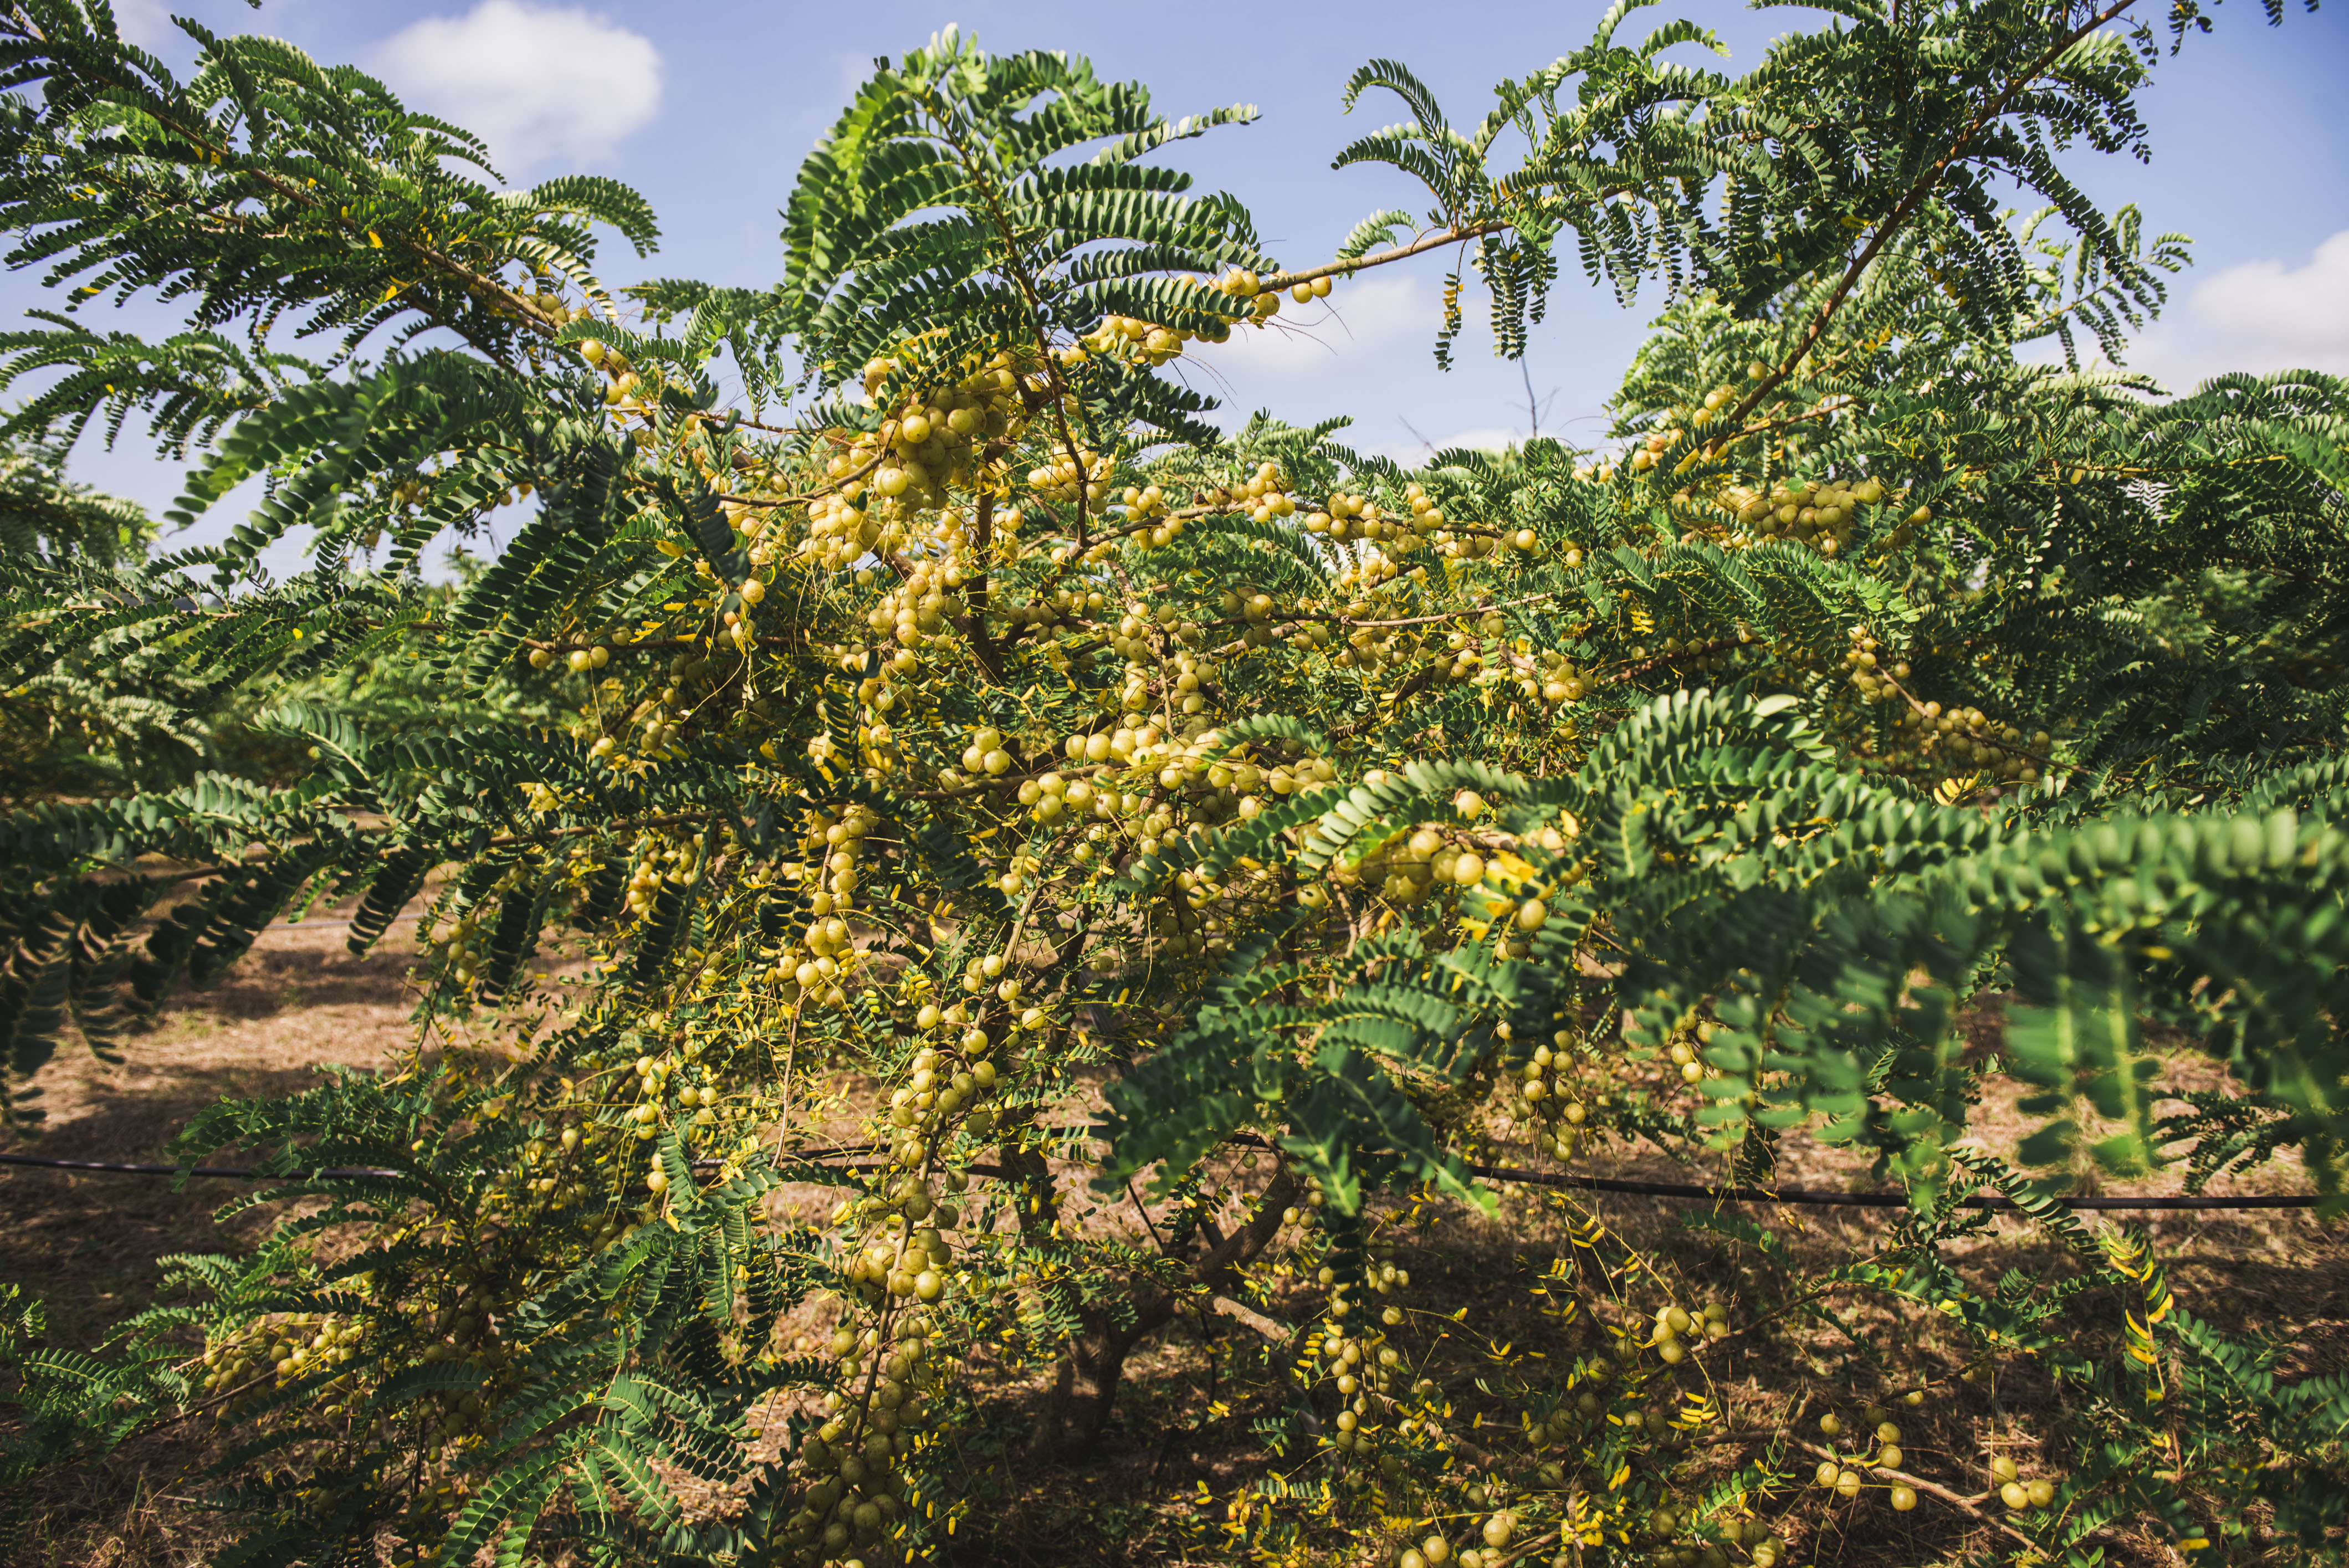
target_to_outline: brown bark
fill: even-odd
[[[1109,1423],[1127,1358],[1142,1343],[1170,1323],[1184,1306],[1203,1292],[1227,1295],[1236,1283],[1236,1271],[1258,1257],[1278,1232],[1284,1210],[1302,1192],[1302,1183],[1285,1166],[1263,1192],[1252,1219],[1230,1236],[1215,1241],[1177,1286],[1149,1285],[1123,1303],[1086,1309],[1086,1330],[1070,1345],[1031,1441],[1033,1449],[1049,1449],[1065,1441],[1072,1420],[1084,1441],[1098,1440]]]

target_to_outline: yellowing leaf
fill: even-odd
[[[1979,773],[1971,773],[1943,780],[1932,792],[1943,805],[1952,805],[1972,792],[1979,781]]]

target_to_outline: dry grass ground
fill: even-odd
[[[345,950],[347,911],[321,911],[315,922],[264,931],[252,954],[212,990],[177,995],[150,1029],[129,1037],[119,1066],[68,1049],[44,1072],[46,1121],[38,1138],[7,1142],[6,1150],[55,1158],[135,1163],[169,1162],[169,1140],[198,1110],[222,1099],[284,1094],[311,1086],[320,1067],[376,1067],[409,1037],[407,975],[414,957],[409,923],[361,959]],[[93,1346],[115,1322],[154,1302],[164,1254],[231,1250],[256,1238],[274,1216],[257,1209],[217,1225],[212,1214],[241,1184],[201,1179],[176,1191],[170,1178],[87,1174],[0,1165],[0,1281],[19,1284],[44,1303],[53,1345]],[[32,1562],[64,1568],[179,1568],[208,1562],[228,1537],[189,1495],[190,1476],[211,1456],[211,1443],[182,1429],[136,1440],[102,1464],[51,1479],[32,1545]]]
[[[16,1141],[9,1150],[65,1159],[132,1162],[168,1162],[168,1141],[196,1110],[223,1099],[279,1095],[308,1088],[322,1067],[377,1067],[410,1035],[405,978],[413,956],[405,927],[362,959],[345,950],[346,927],[321,923],[274,927],[261,934],[254,952],[213,989],[177,995],[151,1029],[133,1036],[116,1066],[68,1047],[42,1076],[47,1119],[36,1139]],[[65,1343],[88,1344],[127,1308],[151,1296],[156,1255],[208,1245],[211,1210],[233,1195],[234,1184],[197,1180],[177,1192],[169,1179],[66,1173],[0,1165],[0,1202],[11,1218],[0,1238],[0,1278],[38,1283],[56,1337]],[[233,1230],[249,1235],[264,1222],[257,1216]]]
[[[971,1368],[978,1399],[952,1434],[988,1501],[958,1532],[946,1557],[957,1565],[1173,1564],[1237,1488],[1266,1474],[1235,1377],[1264,1355],[1247,1329],[1216,1318],[1179,1323],[1131,1365],[1116,1418],[1101,1442],[1039,1458],[1026,1448],[1040,1390],[1032,1374],[979,1360]],[[155,1161],[190,1114],[222,1097],[279,1094],[308,1085],[320,1066],[375,1066],[409,1038],[409,924],[363,960],[346,954],[340,924],[274,928],[220,987],[178,997],[152,1030],[129,1041],[121,1066],[63,1057],[47,1074],[48,1129],[24,1150],[74,1159]],[[1901,1413],[1908,1469],[1967,1494],[1982,1491],[1982,1466],[1993,1452],[2032,1460],[2022,1418],[2057,1397],[2023,1377],[1973,1387],[1953,1381],[1960,1350],[1877,1308],[1854,1308],[1847,1327],[1742,1336],[1709,1354],[1682,1381],[1714,1391],[1739,1428],[1771,1430],[1794,1417],[1891,1395],[1895,1370],[1875,1367],[1862,1343],[1899,1346],[1902,1377],[1939,1377],[1930,1404]],[[154,1296],[160,1254],[234,1247],[268,1222],[259,1212],[218,1227],[210,1216],[232,1185],[0,1168],[0,1279],[26,1285],[48,1305],[53,1343],[86,1346]],[[2289,1373],[2349,1367],[2349,1250],[2303,1212],[2135,1216],[2167,1261],[2181,1305],[2238,1332],[2287,1331],[2298,1336]],[[215,1450],[193,1428],[144,1437],[85,1472],[49,1479],[29,1562],[61,1568],[191,1568],[212,1561],[228,1537],[193,1501],[191,1477]],[[1568,1247],[1562,1207],[1523,1192],[1492,1222],[1454,1215],[1403,1247],[1413,1308],[1467,1306],[1469,1332],[1535,1344],[1563,1332],[1536,1312],[1529,1288]],[[1807,1492],[1795,1498],[1781,1524],[1800,1562],[1835,1568],[1939,1563],[1996,1542],[1992,1526],[1935,1499],[1898,1516],[1871,1498],[1833,1510]],[[1758,1286],[1747,1261],[1683,1224],[1686,1210],[1646,1199],[1578,1193],[1572,1207],[1665,1258],[1692,1291],[1750,1301]],[[1895,1222],[1878,1211],[1751,1208],[1740,1211],[1822,1259],[1872,1251]],[[2003,1218],[1960,1253],[1960,1267],[1984,1289],[2011,1269],[2034,1274],[2073,1266],[2039,1233]],[[1851,1154],[1794,1137],[1784,1147],[1779,1179],[1787,1185],[1857,1189],[1875,1184]],[[1679,1166],[1651,1149],[1617,1145],[1578,1163],[1593,1172],[1684,1181],[1721,1179],[1718,1165]],[[2115,1563],[2182,1563],[2160,1541],[2116,1529],[2103,1542]],[[2306,1173],[2284,1161],[2226,1183],[2232,1191],[2306,1191]],[[2007,1093],[1980,1108],[1983,1142],[2009,1146],[2024,1123]],[[1431,1353],[1445,1326],[1423,1309],[1396,1336],[1414,1356]],[[776,1195],[775,1218],[814,1219],[833,1195],[815,1189]],[[2174,1087],[2215,1087],[2216,1071],[2187,1058],[2173,1063]],[[1485,1399],[1468,1377],[1449,1382],[1465,1423]],[[1301,1316],[1319,1297],[1298,1281],[1288,1305]],[[2079,1310],[2117,1319],[2117,1305],[2088,1297]],[[2132,1190],[2175,1191],[2182,1179],[2172,1171]],[[1094,1224],[1128,1223],[1133,1216],[1102,1212]],[[1722,1445],[1723,1468],[1744,1450]]]

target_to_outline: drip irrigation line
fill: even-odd
[[[1517,1184],[1722,1203],[1898,1208],[1909,1206],[1909,1195],[1898,1192],[1847,1192],[1811,1189],[1707,1185],[1546,1173],[1510,1167],[1469,1165],[1472,1174]],[[383,1168],[336,1168],[274,1173],[249,1167],[193,1166],[86,1161],[0,1153],[0,1163],[84,1173],[286,1181],[398,1177],[407,1172]],[[2318,1195],[2244,1195],[2240,1196],[2107,1196],[2053,1197],[2051,1202],[2073,1210],[2197,1212],[2307,1209],[2323,1201]],[[822,1166],[823,1154],[865,1151],[860,1150],[811,1151],[792,1158],[802,1167],[855,1172],[891,1168],[888,1161],[864,1161]],[[1976,1192],[1959,1200],[1960,1206],[2015,1211],[2021,1206],[2002,1194]],[[966,1167],[970,1173],[992,1177],[1017,1177],[1026,1173],[997,1166]],[[715,1169],[724,1161],[696,1161],[694,1169]]]
[[[252,1180],[336,1179],[392,1177],[405,1172],[378,1168],[327,1168],[311,1171],[265,1172],[256,1168],[166,1165],[76,1161],[0,1153],[0,1164],[87,1173],[154,1176],[187,1176]]]
[[[1909,1195],[1899,1192],[1849,1192],[1796,1188],[1775,1189],[1744,1186],[1714,1186],[1534,1172],[1515,1168],[1469,1165],[1471,1173],[1520,1184],[1735,1203],[1899,1208],[1909,1206]],[[2256,1210],[2313,1208],[2323,1201],[2317,1195],[2248,1195],[2229,1197],[2190,1196],[2159,1197],[2054,1196],[2049,1201],[2060,1206],[2078,1210],[2167,1211]],[[2020,1209],[2014,1200],[1995,1192],[1975,1192],[1959,1200],[1960,1206],[2002,1210]]]

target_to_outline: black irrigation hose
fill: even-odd
[[[1550,1175],[1512,1168],[1470,1165],[1471,1173],[1521,1184],[1726,1202],[1889,1208],[1908,1206],[1909,1195],[1896,1192],[1847,1192],[1790,1188],[1723,1187],[1567,1175]],[[2186,1211],[2294,1209],[2316,1207],[2323,1200],[2316,1195],[2252,1196],[2232,1197],[2055,1197],[2050,1201],[2067,1209]],[[1976,1192],[1960,1200],[1961,1206],[2009,1210],[2020,1206],[2002,1194]]]
[[[1521,1184],[1716,1202],[1884,1208],[1907,1207],[1909,1196],[1899,1192],[1844,1192],[1815,1190],[1728,1187],[1543,1173],[1507,1167],[1470,1165],[1473,1174]],[[404,1172],[377,1168],[336,1168],[272,1176],[253,1168],[135,1164],[71,1161],[0,1153],[0,1163],[90,1173],[283,1180],[347,1179],[398,1176]],[[2055,1197],[2051,1202],[2074,1210],[2158,1211],[2226,1211],[2306,1209],[2323,1201],[2317,1195],[2249,1195],[2233,1197]],[[2002,1194],[1976,1192],[1959,1201],[1962,1206],[2011,1211],[2020,1206]],[[999,1167],[973,1166],[973,1172],[988,1176],[1019,1174]],[[884,1169],[878,1161],[828,1167],[838,1170]],[[717,1161],[696,1161],[697,1168],[715,1167]]]
[[[289,1180],[300,1178],[355,1178],[397,1176],[403,1172],[376,1168],[332,1168],[306,1172],[289,1172],[279,1178],[254,1168],[164,1165],[74,1161],[0,1153],[0,1164],[5,1164],[90,1173],[160,1176],[182,1175],[247,1180]]]

